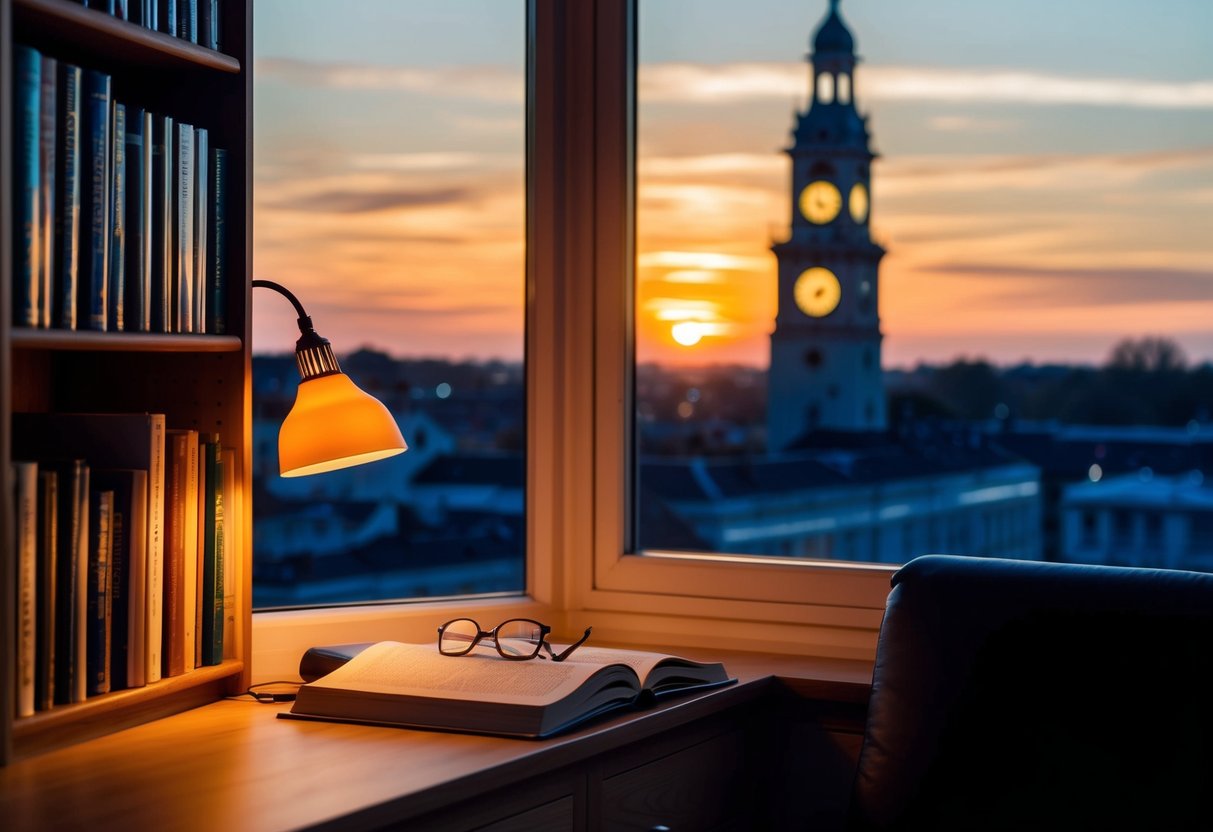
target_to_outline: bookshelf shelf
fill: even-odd
[[[196,353],[237,352],[242,349],[242,340],[235,336],[162,334],[146,333],[114,333],[14,328],[11,335],[13,350],[103,351],[116,352],[167,352]]]
[[[75,704],[57,705],[19,719],[16,661],[20,621],[28,634],[30,617],[20,618],[18,567],[22,562],[16,541],[17,519],[12,488],[0,500],[0,681],[0,766],[244,692],[250,679],[251,626],[251,452],[252,448],[250,331],[252,87],[251,0],[219,0],[222,54],[116,18],[69,0],[0,0],[0,183],[0,320],[0,480],[12,477],[14,460],[47,460],[27,437],[17,440],[17,422],[52,414],[162,414],[165,433],[195,432],[217,449],[214,476],[222,475],[225,515],[223,556],[234,569],[224,577],[223,615],[234,636],[208,658],[197,659],[198,668],[148,684],[84,698]],[[113,101],[209,131],[211,149],[226,150],[225,245],[215,260],[225,278],[225,293],[220,299],[226,335],[38,329],[14,325],[18,242],[14,230],[18,208],[14,196],[18,138],[15,130],[18,44],[67,64],[113,76]],[[148,469],[148,503],[151,507],[151,465],[125,459],[95,467]],[[220,502],[163,502],[164,508],[196,506],[200,518],[209,504],[217,517]],[[53,629],[60,630],[60,603],[55,595]],[[217,566],[216,544],[210,543],[212,556],[199,562]],[[154,457],[155,438],[143,442],[149,458]],[[212,497],[198,485],[195,495]],[[108,438],[93,449],[110,446]]]
[[[19,31],[59,44],[81,55],[88,55],[133,65],[184,68],[198,68],[239,75],[242,63],[235,57],[148,29],[66,0],[12,0],[13,22]]]

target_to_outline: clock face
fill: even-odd
[[[828,269],[821,267],[812,267],[803,272],[796,281],[794,288],[794,299],[799,309],[810,317],[824,317],[836,310],[841,298],[841,286],[836,276]]]
[[[824,224],[830,222],[839,214],[842,203],[841,195],[837,187],[831,182],[824,180],[817,180],[806,186],[800,196],[799,205],[801,212],[806,219],[815,224]]]
[[[869,208],[869,197],[867,187],[862,183],[857,183],[852,188],[849,195],[849,209],[852,219],[858,224],[862,224],[867,220]]]

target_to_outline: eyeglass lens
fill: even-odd
[[[543,630],[538,622],[522,619],[511,619],[496,627],[494,646],[499,654],[507,658],[528,659],[538,655],[543,639]],[[486,632],[472,619],[456,619],[444,625],[440,630],[439,649],[442,654],[453,656],[466,655],[481,641],[481,646],[488,647],[486,643],[493,634]]]

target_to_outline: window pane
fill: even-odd
[[[896,563],[930,552],[1213,570],[1213,239],[1213,95],[1213,55],[1204,46],[1213,8],[1195,1],[1170,5],[1165,16],[1129,0],[1005,3],[793,1],[640,0],[638,32],[635,523],[637,548]]]
[[[259,289],[254,295],[255,607],[305,605],[520,590],[524,587],[524,312],[525,6],[493,0],[433,3],[416,0],[364,0],[349,4],[294,0],[259,0],[255,9],[255,276],[284,284],[296,294],[354,382],[390,408],[410,448],[392,460],[291,480],[278,477],[277,434],[299,386],[294,361],[295,315],[287,301]]]

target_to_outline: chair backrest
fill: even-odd
[[[926,555],[909,563],[894,575],[879,640],[868,717],[849,817],[853,829],[998,829],[1213,828],[1213,574]]]

